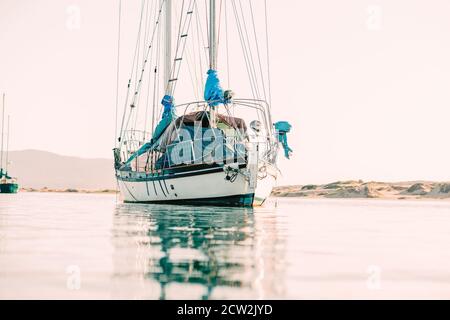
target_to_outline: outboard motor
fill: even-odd
[[[292,126],[286,121],[279,121],[274,124],[278,140],[282,145],[284,150],[285,157],[288,159],[293,151],[289,146],[287,140],[287,133],[289,133]]]

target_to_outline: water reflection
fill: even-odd
[[[159,288],[151,287],[143,294],[135,298],[158,298],[163,299],[186,298],[250,298],[277,297],[283,292],[283,240],[278,238],[278,223],[274,210],[261,210],[257,212],[249,208],[200,208],[185,206],[150,205],[130,204],[119,204],[114,215],[113,240],[116,253],[113,260],[115,278],[138,278],[142,288],[147,288],[149,282],[157,283]]]

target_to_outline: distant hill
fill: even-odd
[[[36,150],[24,150],[22,151],[11,151],[9,155],[11,162],[9,168],[9,172],[12,176],[17,177],[21,187],[30,188],[42,188],[46,187],[54,189],[64,189],[68,188],[93,190],[96,189],[114,189],[116,185],[114,176],[113,161],[109,159],[89,159],[67,156],[62,156],[54,153]]]

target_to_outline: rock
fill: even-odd
[[[430,185],[428,184],[421,183],[417,183],[410,186],[410,187],[405,190],[401,192],[401,194],[406,195],[427,195],[431,190],[432,189]]]
[[[436,184],[428,195],[428,196],[442,198],[449,198],[450,196],[450,183],[438,183],[440,184]]]
[[[376,198],[399,199],[420,199],[427,198],[446,199],[450,198],[450,183],[439,183],[423,181],[398,182],[388,183],[371,181],[366,183],[356,180],[350,180],[346,181],[338,181],[323,185],[298,185],[284,186],[275,188],[272,194],[279,197],[297,197],[320,198]]]
[[[341,187],[341,183],[339,182],[332,182],[334,183],[330,183],[323,186],[323,189],[337,189]]]
[[[382,196],[370,182],[366,184],[357,186],[343,186],[334,192],[327,194],[326,197],[331,198],[376,198]]]
[[[307,195],[306,193],[302,192],[292,192],[287,194],[286,193],[285,197],[306,197]]]
[[[450,183],[442,183],[444,184],[439,184],[439,192],[442,193],[449,193],[450,191]]]

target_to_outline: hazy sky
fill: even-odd
[[[450,113],[450,0],[350,0],[332,1],[268,0],[270,21],[273,115],[275,120],[288,119],[294,126],[289,138],[294,154],[291,161],[280,161],[284,176],[280,183],[305,183],[347,179],[403,180],[408,179],[450,180],[450,151],[448,142]],[[12,119],[12,149],[38,149],[83,157],[111,157],[114,135],[115,86],[118,0],[0,0],[0,91],[7,93],[7,107]],[[133,16],[139,0],[124,1],[124,18]],[[124,23],[123,37],[134,41],[136,23]],[[80,28],[68,27],[74,6],[80,10]],[[124,52],[122,67],[128,72],[130,57]]]

